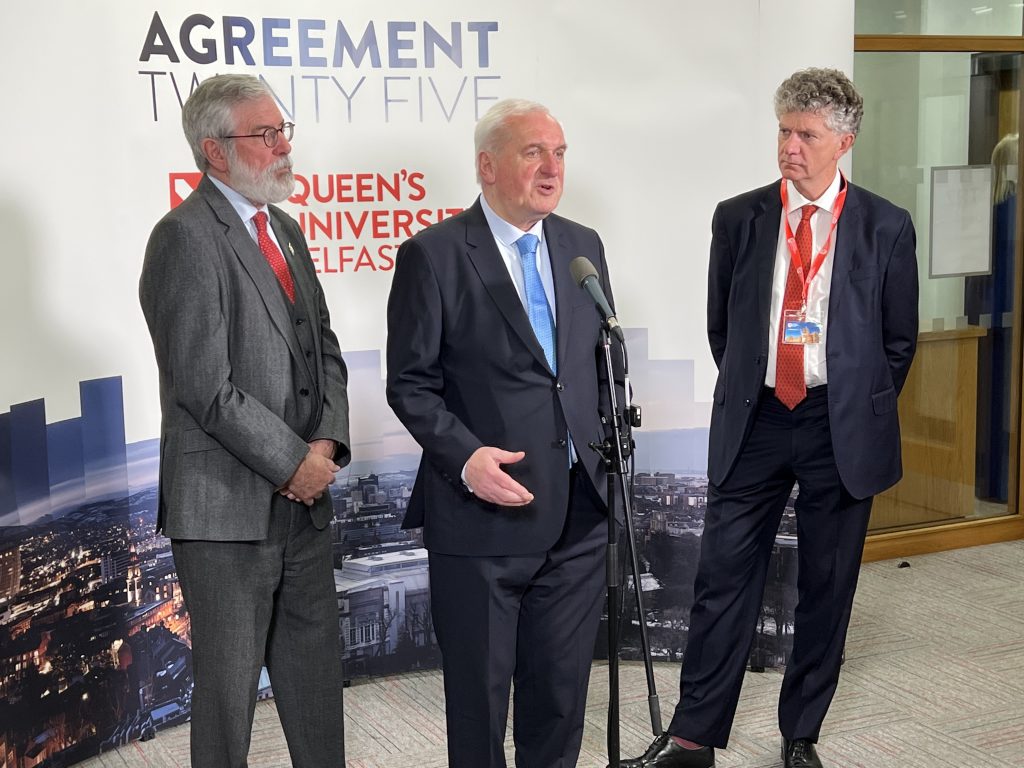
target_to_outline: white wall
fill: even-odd
[[[0,296],[2,365],[0,411],[20,401],[46,397],[48,422],[78,415],[78,380],[111,375],[124,376],[128,442],[158,436],[157,372],[135,292],[144,248],[152,224],[169,208],[169,173],[195,170],[180,130],[178,101],[168,73],[173,73],[185,96],[190,78],[233,70],[261,74],[282,91],[296,77],[295,170],[308,174],[415,170],[424,173],[427,207],[469,206],[476,193],[472,161],[472,81],[478,76],[483,95],[527,97],[546,102],[563,121],[569,142],[567,187],[560,212],[597,228],[605,239],[622,322],[649,329],[651,357],[696,360],[696,399],[708,401],[715,374],[704,335],[706,266],[711,214],[716,201],[777,178],[772,92],[783,77],[806,65],[852,69],[853,1],[740,0],[695,4],[663,0],[634,4],[562,0],[505,4],[463,0],[330,3],[314,0],[192,4],[171,0],[158,4],[55,0],[19,6],[16,20],[0,26],[0,91],[6,95],[4,173],[0,179],[0,229],[4,234]],[[482,66],[473,36],[464,32],[462,68],[442,58],[425,68],[420,41],[404,52],[417,66],[401,69],[227,66],[222,57],[208,65],[139,59],[154,13],[158,12],[179,54],[178,27],[192,13],[208,14],[220,31],[224,14],[291,19],[282,54],[297,56],[296,19],[324,20],[329,31],[340,18],[354,35],[373,20],[381,37],[388,21],[426,21],[447,34],[450,22],[498,21],[499,29],[490,35],[488,67]],[[365,270],[322,276],[336,326],[346,349],[381,349],[385,343],[384,310],[391,272]],[[384,77],[414,78],[390,83],[413,100],[421,83],[425,100],[422,121],[415,101],[392,104],[392,120],[383,119]],[[341,95],[328,77],[334,76],[351,92],[363,75],[350,122]],[[442,115],[432,87],[450,108],[464,78],[468,84],[449,121]],[[381,205],[318,205],[314,210],[364,210]],[[320,86],[320,120],[314,111],[313,82]],[[394,239],[363,242],[372,248]]]

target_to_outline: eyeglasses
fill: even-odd
[[[220,138],[225,139],[252,138],[262,138],[268,148],[274,148],[277,144],[282,134],[287,141],[291,141],[294,132],[295,124],[290,122],[284,122],[278,127],[269,127],[260,133],[243,135],[227,135]]]

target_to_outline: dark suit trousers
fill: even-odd
[[[681,675],[681,697],[668,731],[701,744],[722,748],[727,745],[763,595],[767,569],[779,523],[795,481],[800,484],[796,508],[798,528],[798,605],[795,613],[794,646],[786,668],[779,703],[779,723],[783,737],[816,739],[836,688],[872,499],[856,500],[843,488],[834,460],[829,425],[827,387],[809,389],[807,398],[791,412],[767,390],[763,393],[751,432],[731,473],[722,485],[710,487],[688,639]]]
[[[265,662],[294,768],[344,768],[344,743],[341,656],[338,616],[330,543],[330,529],[316,530],[305,506],[278,496],[274,501],[267,539],[253,542],[172,541],[172,550],[185,603],[190,615],[195,683],[192,703],[191,768],[246,768],[260,668]]]
[[[531,555],[482,557],[429,554],[433,625],[443,656],[449,768],[505,768],[504,746],[510,686],[515,681],[513,727],[517,766],[524,768],[571,768],[576,765],[582,739],[587,688],[604,592],[604,559],[607,537],[607,518],[597,494],[584,472],[575,473],[566,525],[557,543],[549,551]]]

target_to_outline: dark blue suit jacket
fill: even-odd
[[[830,428],[836,463],[842,483],[854,498],[869,498],[897,482],[902,474],[897,397],[906,379],[915,349],[918,331],[918,280],[915,233],[909,213],[851,183],[837,230],[827,323],[826,358]],[[765,382],[773,272],[781,218],[780,181],[720,203],[714,214],[709,276],[708,336],[719,373],[714,393],[709,452],[709,480],[717,486],[728,477],[746,438]]]
[[[596,232],[553,214],[544,219],[545,239],[552,264],[556,309],[558,375],[550,370],[478,202],[461,214],[423,230],[400,246],[388,306],[387,399],[396,414],[424,451],[405,521],[405,527],[423,526],[426,548],[442,554],[486,556],[545,552],[556,543],[565,523],[570,481],[567,439],[570,431],[580,460],[598,492],[605,494],[606,475],[588,441],[602,441],[596,352],[600,322],[593,300],[573,282],[568,265],[575,256],[587,256],[598,270],[606,296],[611,297],[603,246]],[[482,501],[465,490],[460,473],[471,454],[482,445],[527,453],[525,459],[504,468],[535,495],[526,507],[503,507]]]

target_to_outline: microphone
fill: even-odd
[[[591,261],[585,257],[579,255],[570,262],[570,270],[573,280],[590,295],[609,330],[615,337],[624,342],[624,333],[602,289],[597,271]]]

